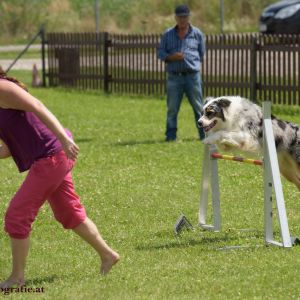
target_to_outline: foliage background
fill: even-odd
[[[192,13],[192,22],[206,33],[218,33],[220,30],[220,0],[188,0],[184,1],[172,0],[99,0],[100,6],[100,30],[116,33],[158,33],[164,30],[165,28],[174,24],[174,18],[173,14],[174,8],[177,4],[184,2],[190,6]],[[0,0],[0,24],[1,28],[0,37],[0,43],[14,43],[27,41],[38,29],[41,24],[45,24],[48,31],[73,31],[71,32],[91,31],[95,31],[95,0]],[[258,30],[258,23],[259,17],[263,8],[272,3],[277,2],[274,0],[224,0],[225,15],[224,32],[250,32]]]

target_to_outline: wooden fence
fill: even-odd
[[[166,93],[166,75],[164,63],[157,59],[157,49],[160,39],[160,35],[123,35],[103,33],[48,33],[45,37],[44,42],[47,46],[48,70],[45,75],[50,86],[62,85],[86,89],[102,89],[109,92],[155,95],[160,96]],[[300,78],[299,74],[300,66],[300,36],[292,35],[229,34],[224,35],[206,35],[206,52],[202,69],[203,88],[205,96],[240,95],[255,100],[270,100],[274,103],[300,105]]]

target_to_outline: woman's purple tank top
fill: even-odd
[[[7,109],[0,108],[0,137],[8,147],[15,162],[20,172],[28,170],[34,161],[38,159],[50,156],[62,150],[61,142],[56,137],[39,119],[34,113],[22,111],[23,110]]]

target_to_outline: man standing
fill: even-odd
[[[166,137],[166,141],[176,141],[177,133],[177,117],[184,93],[186,95],[193,109],[197,128],[199,132],[200,140],[204,139],[205,135],[203,129],[197,126],[197,122],[201,115],[202,103],[202,92],[200,70],[200,63],[202,63],[205,50],[205,46],[204,35],[200,30],[189,23],[190,9],[185,5],[178,5],[175,10],[175,18],[177,25],[166,30],[162,36],[158,52],[158,58],[165,62],[168,75],[167,84],[167,114]]]

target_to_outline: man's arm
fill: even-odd
[[[157,56],[160,60],[165,61],[166,61],[166,59],[169,55],[169,54],[166,49],[166,45],[167,41],[166,34],[163,34],[161,38],[160,44],[158,49],[157,52]]]
[[[200,39],[198,47],[198,48],[200,59],[201,64],[203,61],[203,57],[205,53],[205,37],[204,35],[200,33]]]
[[[166,45],[167,41],[166,35],[163,35],[161,39],[160,45],[158,49],[158,58],[164,61],[168,62],[169,61],[179,61],[184,59],[184,54],[180,52],[176,52],[172,54],[168,53],[167,49],[166,51]]]

